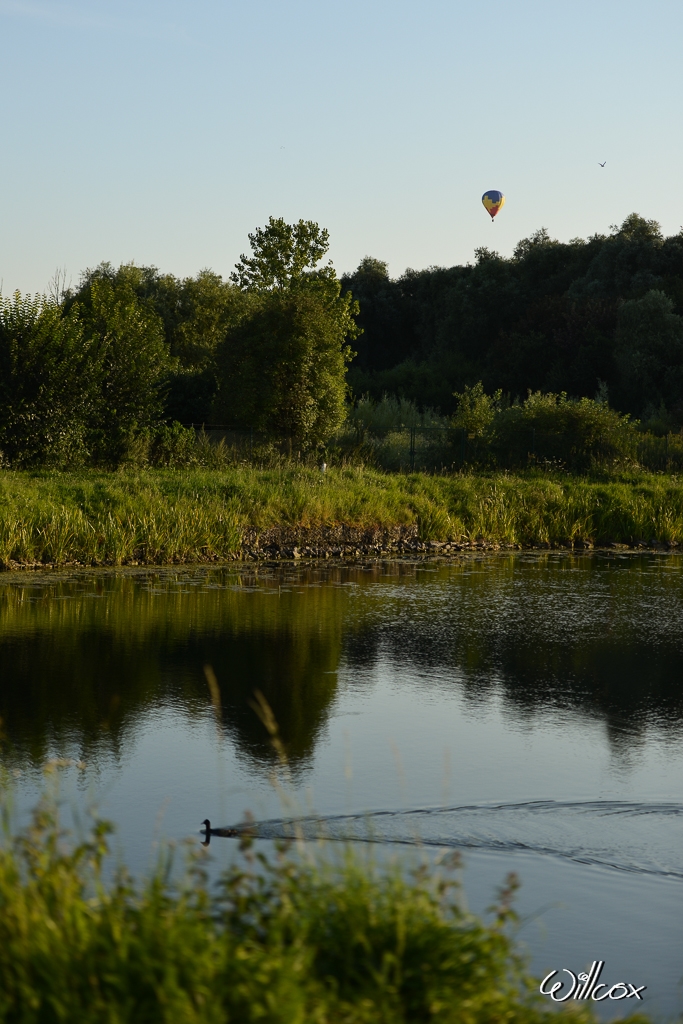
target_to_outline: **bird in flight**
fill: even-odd
[[[599,164],[601,167],[605,167],[606,163],[606,161],[604,162],[599,162]]]

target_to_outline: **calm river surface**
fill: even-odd
[[[15,776],[17,816],[23,818],[40,788],[42,766],[52,757],[80,759],[86,767],[65,769],[61,792],[76,812],[92,802],[117,825],[118,842],[132,871],[143,875],[153,858],[156,839],[195,837],[205,816],[218,826],[237,823],[251,810],[265,840],[283,833],[283,801],[271,784],[276,761],[265,731],[249,704],[259,688],[273,708],[289,756],[293,796],[302,812],[320,817],[303,825],[312,837],[322,829],[332,838],[372,838],[393,852],[454,847],[465,853],[464,888],[472,910],[484,911],[507,872],[514,869],[523,881],[518,907],[525,920],[520,933],[538,975],[606,960],[603,981],[647,985],[644,1008],[660,1019],[683,1011],[683,559],[678,555],[521,554],[464,559],[456,564],[392,562],[346,567],[188,568],[0,576],[0,716],[4,733],[2,760]],[[214,839],[210,847],[218,868],[234,854],[234,841]],[[202,666],[212,665],[221,692],[219,722]]]

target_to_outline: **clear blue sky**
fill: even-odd
[[[331,231],[331,254],[338,271],[352,270],[365,254],[387,260],[393,276],[413,268],[467,262],[482,243],[510,255],[516,242],[542,225],[562,240],[604,231],[633,211],[660,221],[666,234],[678,233],[683,220],[682,186],[683,2],[674,0],[336,0],[0,0],[0,86],[2,102],[0,177],[0,277],[4,290],[43,290],[56,267],[66,267],[76,283],[80,271],[101,261],[146,263],[183,276],[207,266],[226,276],[248,244],[247,234],[271,215],[316,220]],[[503,190],[508,202],[493,226],[479,199],[489,187]]]

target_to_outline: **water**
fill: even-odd
[[[644,1008],[659,1017],[683,1011],[683,558],[673,555],[516,555],[465,559],[453,565],[397,562],[345,568],[265,567],[250,570],[195,568],[4,576],[0,581],[0,710],[6,737],[3,760],[16,777],[20,816],[36,797],[45,760],[58,755],[84,763],[65,771],[64,794],[75,811],[93,801],[115,822],[126,861],[140,875],[149,867],[156,838],[195,837],[203,817],[218,825],[238,824],[249,809],[263,840],[287,833],[293,804],[305,817],[297,826],[307,838],[371,840],[379,850],[414,855],[444,847],[463,850],[465,888],[471,909],[483,912],[509,869],[521,875],[522,938],[538,975],[568,967],[577,972],[597,959],[606,960],[605,978],[647,985]],[[272,786],[278,759],[250,702],[257,687],[272,706],[289,758],[288,804]],[[218,868],[233,854],[235,841],[215,838],[210,845]],[[212,665],[221,691],[218,721],[202,667]]]

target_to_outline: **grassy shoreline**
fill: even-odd
[[[501,547],[597,547],[621,544],[636,547],[676,547],[683,544],[683,480],[672,476],[642,474],[604,479],[534,474],[504,474],[437,476],[422,474],[388,474],[362,467],[331,468],[323,475],[319,470],[300,467],[261,469],[247,465],[223,469],[129,469],[116,471],[32,472],[4,471],[0,474],[0,568],[71,564],[94,565],[151,564],[232,560],[238,558],[353,556],[421,551],[433,545],[446,554],[472,546]]]

